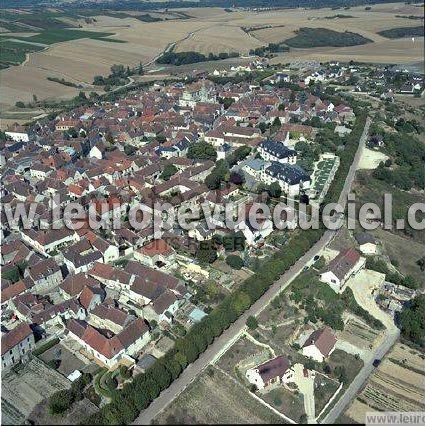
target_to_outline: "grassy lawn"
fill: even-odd
[[[302,395],[298,392],[292,392],[282,387],[277,388],[272,390],[266,394],[262,396],[264,400],[280,412],[295,421],[299,422],[301,416],[305,415],[304,404],[304,400]]]
[[[423,273],[415,262],[425,255],[425,245],[407,238],[403,236],[394,234],[379,228],[372,232],[382,243],[384,248],[384,252],[388,255],[391,260],[396,260],[398,263],[397,269],[403,274],[412,276],[419,282],[423,282]]]
[[[221,357],[217,364],[222,369],[230,374],[243,383],[245,379],[244,379],[245,370],[263,362],[271,358],[272,354],[266,349],[256,345],[245,337],[242,337]],[[242,367],[239,370],[236,366]]]
[[[383,200],[384,194],[392,194],[392,201],[393,219],[395,220],[400,218],[407,219],[407,211],[412,204],[420,202],[425,202],[425,196],[420,194],[403,191],[394,187],[383,181],[378,180],[372,177],[371,173],[366,171],[359,171],[357,179],[355,182],[354,191],[356,195],[357,205],[357,210],[362,204],[369,203],[375,203],[381,208],[381,212],[383,212]],[[423,236],[421,231],[415,230],[409,228],[405,231],[410,237],[419,242],[423,242]]]
[[[341,350],[337,349],[332,353],[327,362],[332,371],[333,375],[339,375],[340,372],[343,373],[345,379],[344,382],[344,387],[348,386],[359,372],[364,364],[362,360],[357,358],[353,355],[347,353]]]
[[[330,399],[334,394],[338,388],[340,384],[337,382],[326,377],[322,375],[317,374],[315,378],[314,386],[315,390],[315,411],[317,416],[321,412]]]

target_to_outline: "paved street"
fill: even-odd
[[[374,369],[373,364],[374,359],[381,359],[390,349],[394,345],[398,339],[400,334],[399,330],[392,330],[382,344],[364,360],[365,364],[363,368],[355,378],[351,384],[327,415],[320,423],[325,423],[327,424],[334,423],[337,419],[344,411],[352,400],[356,397],[357,393],[360,391]]]
[[[301,272],[303,268],[313,257],[321,252],[331,241],[337,231],[327,230],[319,241],[270,287],[266,293],[259,299],[234,323],[219,337],[209,347],[198,359],[184,370],[180,377],[176,380],[153,401],[150,406],[139,415],[133,424],[150,424],[153,419],[162,411],[214,360],[216,356],[229,341],[234,339],[244,330],[247,318],[252,315],[255,316],[261,312],[281,291],[288,287],[294,278]],[[368,130],[370,125],[370,119],[368,119],[365,126],[353,163],[347,176],[346,181],[340,196],[339,201],[340,205],[345,208],[347,201],[347,196],[350,190],[355,174],[358,162],[366,142]],[[356,391],[353,389],[353,393],[342,398],[348,402],[354,397]],[[330,419],[338,417],[339,409],[332,410],[333,416],[329,415]]]

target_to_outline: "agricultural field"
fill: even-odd
[[[377,32],[405,27],[418,27],[418,20],[402,18],[405,16],[421,16],[422,9],[413,5],[395,4],[375,5],[367,11],[362,7],[351,8],[342,14],[330,9],[305,10],[297,9],[267,11],[259,13],[236,9],[231,13],[221,8],[185,8],[172,10],[110,11],[101,12],[88,9],[62,11],[58,9],[49,9],[44,12],[18,13],[6,10],[0,21],[0,42],[3,46],[1,63],[10,64],[21,64],[1,70],[0,106],[2,118],[8,113],[17,101],[30,102],[35,94],[39,100],[67,99],[77,95],[80,89],[69,87],[47,80],[48,76],[82,85],[85,91],[97,90],[92,85],[94,75],[107,75],[114,62],[134,67],[142,62],[148,71],[158,68],[154,61],[165,49],[180,52],[193,50],[202,53],[238,52],[245,56],[250,50],[272,43],[283,43],[287,40],[296,38],[300,28],[317,29],[323,28],[340,33],[350,32],[358,40],[369,39],[372,43],[343,47],[331,47],[336,43],[321,42],[322,47],[308,48],[290,48],[289,52],[281,53],[272,59],[272,63],[285,63],[302,60],[353,60],[394,63],[405,62],[419,62],[423,54],[423,37],[417,37],[413,43],[410,37],[391,39],[382,36]],[[178,72],[178,67],[167,67],[167,73]]]
[[[346,412],[345,416],[359,423],[364,422],[366,412],[377,411],[424,411],[425,407],[423,396],[425,389],[425,370],[424,355],[417,351],[401,344],[397,344],[378,368],[369,379],[368,383],[364,389]]]
[[[154,420],[154,424],[194,424],[198,423],[207,424],[217,423],[232,424],[249,424],[282,423],[282,419],[251,396],[249,391],[214,367],[210,367],[200,376]]]

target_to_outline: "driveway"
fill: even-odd
[[[298,363],[294,365],[294,377],[295,383],[298,387],[299,391],[304,397],[304,406],[307,417],[308,424],[316,424],[315,415],[315,409],[314,386],[314,376],[312,375],[312,371],[308,371],[307,377],[304,374],[304,366]]]

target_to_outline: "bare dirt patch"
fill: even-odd
[[[239,424],[255,423],[259,424],[270,423],[282,423],[282,419],[253,398],[248,391],[233,381],[220,371],[214,368],[210,368],[200,376],[175,400],[155,419],[154,424],[201,424]]]

